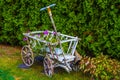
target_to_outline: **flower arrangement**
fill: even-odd
[[[48,42],[52,42],[53,43],[57,41],[56,36],[56,32],[52,32],[51,34],[47,31],[49,30],[45,30],[43,33],[43,40],[47,41]]]

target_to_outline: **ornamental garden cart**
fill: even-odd
[[[43,56],[44,58],[43,62],[44,70],[45,74],[48,76],[52,76],[54,72],[54,68],[56,67],[60,67],[64,68],[67,72],[69,72],[73,70],[77,70],[78,69],[78,65],[76,63],[80,60],[76,61],[75,61],[77,57],[75,54],[76,47],[78,43],[78,37],[69,36],[69,35],[62,34],[59,32],[57,32],[56,27],[54,23],[54,21],[52,17],[51,9],[50,8],[54,6],[55,6],[55,4],[51,4],[53,5],[50,5],[46,7],[40,9],[40,11],[46,10],[47,9],[50,19],[52,23],[53,27],[54,30],[52,31],[47,31],[49,30],[43,31],[36,31],[25,33],[22,34],[25,36],[24,40],[26,40],[27,44],[28,45],[23,46],[22,50],[21,51],[21,55],[23,62],[26,66],[32,66],[35,60],[34,58],[37,56]]]

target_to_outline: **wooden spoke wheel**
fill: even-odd
[[[34,59],[32,50],[31,50],[30,46],[26,45],[22,48],[21,52],[21,56],[23,61],[26,66],[30,66],[34,63]]]
[[[80,69],[80,64],[78,63],[73,63],[72,68],[74,71],[79,71]]]
[[[52,60],[48,57],[45,57],[44,60],[43,65],[44,63],[44,71],[47,76],[51,77],[52,76],[54,72],[54,68],[52,64]]]

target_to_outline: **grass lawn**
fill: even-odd
[[[46,76],[43,72],[43,66],[42,64],[34,63],[34,65],[33,65],[28,69],[24,69],[18,68],[18,65],[22,64],[22,60],[20,54],[20,52],[21,48],[17,47],[13,47],[2,45],[0,45],[0,80],[90,80],[90,78],[80,72],[74,72],[74,71],[70,73],[67,73],[65,70],[58,68],[55,69],[55,73],[54,73],[53,77],[50,78]]]

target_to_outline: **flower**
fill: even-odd
[[[54,32],[52,33],[55,35],[58,33]]]
[[[28,40],[28,38],[26,37],[24,37],[23,40],[24,41]]]
[[[40,37],[40,34],[38,34],[38,37]]]
[[[47,30],[43,32],[44,35],[48,35],[48,30]]]

